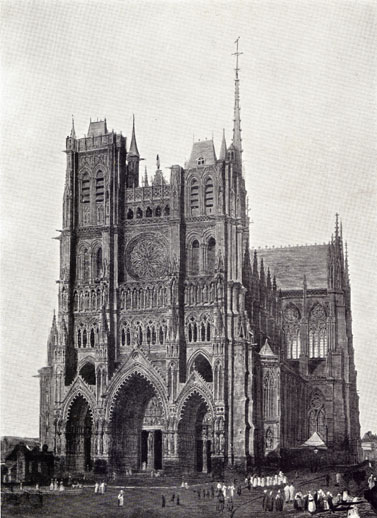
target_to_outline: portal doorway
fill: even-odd
[[[178,454],[181,466],[188,471],[209,473],[212,469],[211,458],[212,436],[212,421],[207,403],[198,394],[194,393],[188,400],[185,405],[183,413],[178,429]]]
[[[139,374],[135,374],[127,381],[119,392],[113,410],[111,434],[111,463],[114,471],[123,472],[128,469],[146,471],[144,470],[162,469],[162,428],[165,422],[163,409],[152,384]]]
[[[92,419],[88,403],[81,395],[76,398],[71,407],[66,428],[66,448],[67,466],[70,471],[90,471],[92,468],[92,451],[91,447],[92,439]]]

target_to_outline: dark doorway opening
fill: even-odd
[[[147,464],[148,454],[148,432],[144,430],[143,430],[141,434],[141,466],[142,468],[144,461],[146,465]]]
[[[212,441],[208,440],[206,442],[206,447],[207,465],[207,471],[209,474],[212,470],[211,459],[211,442]]]
[[[202,472],[203,470],[203,441],[201,440],[197,440],[196,443],[196,469],[198,472]]]
[[[162,468],[162,431],[160,430],[155,430],[154,435],[154,469],[159,470],[163,469]]]

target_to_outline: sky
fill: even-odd
[[[65,138],[69,134],[73,114],[78,137],[87,133],[90,119],[107,118],[108,127],[129,137],[134,113],[138,146],[150,176],[154,171],[157,152],[167,176],[170,164],[183,164],[189,157],[193,140],[214,138],[219,153],[223,127],[230,143],[232,126],[234,94],[234,41],[240,36],[240,84],[244,166],[251,211],[251,243],[256,247],[328,242],[335,227],[335,213],[339,212],[348,246],[352,294],[354,344],[360,402],[361,433],[377,429],[376,381],[377,349],[374,334],[377,324],[377,256],[376,239],[377,217],[376,133],[377,8],[375,2],[359,1],[196,1],[155,2],[3,0],[1,4],[1,220],[1,434],[38,436],[39,388],[38,369],[46,364],[46,343],[57,298],[59,242],[53,239],[61,227],[61,208],[65,174]]]

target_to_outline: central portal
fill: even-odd
[[[141,433],[141,468],[143,471],[150,470],[158,470],[162,469],[162,430],[143,430]]]
[[[162,469],[162,430],[164,426],[164,412],[153,387],[146,379],[135,373],[123,386],[118,394],[113,412],[111,436],[111,464],[116,471],[123,472],[129,469],[136,471],[146,471]]]

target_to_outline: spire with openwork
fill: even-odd
[[[242,144],[241,129],[240,106],[240,102],[239,79],[239,56],[243,53],[239,51],[238,45],[239,41],[239,37],[234,43],[236,43],[236,51],[234,54],[236,57],[235,80],[235,92],[234,115],[233,137],[232,141],[233,147],[237,150],[240,162],[242,157]]]

